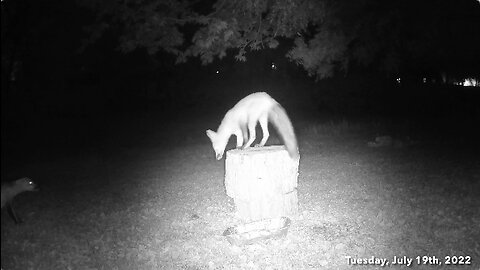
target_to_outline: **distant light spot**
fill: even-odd
[[[396,81],[399,85],[401,83],[401,79],[399,76],[396,80]]]
[[[272,70],[276,70],[277,68],[277,67],[273,61],[271,64],[271,68]]]
[[[464,80],[461,85],[467,87],[476,87],[480,86],[480,81],[475,78],[468,78],[464,79]]]

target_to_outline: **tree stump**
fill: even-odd
[[[292,216],[297,214],[298,208],[297,189],[299,160],[293,160],[289,155],[284,146],[269,146],[267,147],[250,148],[243,150],[235,149],[227,151],[225,170],[225,186],[227,195],[234,199],[237,215],[245,221],[253,221],[284,216]]]

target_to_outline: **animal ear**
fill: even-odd
[[[206,135],[212,140],[215,138],[216,134],[215,132],[209,129],[210,130],[206,130]]]

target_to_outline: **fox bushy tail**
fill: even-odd
[[[272,109],[269,115],[269,118],[277,130],[282,139],[291,158],[295,159],[299,158],[298,146],[296,136],[294,131],[293,126],[284,108],[280,104],[276,104]]]

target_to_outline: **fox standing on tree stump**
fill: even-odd
[[[264,146],[269,137],[268,124],[269,120],[275,126],[284,143],[289,154],[292,159],[298,159],[299,157],[297,141],[291,121],[283,108],[278,102],[265,92],[257,92],[249,95],[242,99],[231,109],[227,112],[216,132],[209,130],[205,132],[210,139],[218,161],[222,158],[230,136],[235,135],[237,148],[243,147],[243,149],[249,148],[256,138],[256,126],[259,122],[263,133],[263,138],[257,146]],[[243,145],[245,139],[247,142]]]

